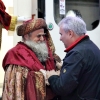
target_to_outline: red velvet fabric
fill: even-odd
[[[26,87],[25,91],[26,95],[25,96],[25,100],[37,100],[36,90],[35,85],[35,78],[34,71],[32,71],[28,73],[28,76],[26,85],[25,89]]]
[[[11,64],[13,64],[22,66],[26,66],[28,68],[33,71],[39,71],[40,69],[44,69],[43,65],[41,63],[37,58],[33,51],[27,46],[22,42],[19,42],[15,47],[8,51],[3,60],[2,67],[3,65],[3,69],[6,65]],[[50,58],[46,61],[46,68],[47,70],[51,70],[54,69],[54,61],[53,57],[52,57],[50,52],[51,52],[49,49],[49,54]]]
[[[1,1],[3,0],[0,0],[0,22],[4,27],[7,31],[8,30],[10,25],[11,20],[11,16],[7,13],[5,11],[6,8],[3,2]]]

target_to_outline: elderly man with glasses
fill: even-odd
[[[54,62],[61,62],[60,58],[55,53],[55,48],[52,40],[48,30],[45,22],[44,19],[40,18],[36,18],[38,19],[33,19],[28,21],[17,27],[17,34],[18,36],[22,36],[22,42],[18,42],[18,44],[7,52],[3,60],[3,67],[5,71],[4,84],[2,99],[3,100],[50,100],[56,97],[55,96],[55,95],[51,90],[49,86],[46,86],[45,81],[45,70],[56,70],[56,63]],[[54,100],[56,100],[55,98]]]

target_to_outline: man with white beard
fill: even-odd
[[[3,60],[3,67],[5,71],[4,84],[2,99],[3,100],[52,100],[50,99],[55,100],[57,99],[57,97],[51,90],[49,86],[46,86],[45,81],[44,72],[42,71],[49,70],[56,70],[56,63],[54,62],[61,62],[59,58],[55,53],[54,43],[53,45],[53,43],[45,22],[44,19],[40,18],[36,18],[38,19],[33,19],[24,23],[21,25],[17,27],[17,34],[18,36],[22,36],[22,42],[18,42],[18,44],[7,52]]]
[[[29,41],[25,41],[26,46],[27,45],[34,51],[38,58],[41,62],[45,62],[48,58],[48,51],[46,43],[44,41],[42,42],[38,42],[38,43],[33,41],[27,40]]]

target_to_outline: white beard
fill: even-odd
[[[41,62],[45,62],[48,58],[48,50],[47,46],[45,42],[41,42],[37,43],[32,41],[26,41],[25,44],[31,48],[34,52],[38,58]]]

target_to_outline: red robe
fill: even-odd
[[[38,100],[36,96],[36,89],[34,83],[35,85],[35,80],[34,73],[35,71],[39,71],[40,69],[44,69],[44,66],[43,66],[39,60],[37,58],[33,51],[27,46],[22,42],[19,42],[15,47],[8,51],[3,60],[3,68],[6,69],[4,68],[8,65],[17,65],[25,67],[25,66],[29,69],[28,78],[27,76],[26,91],[26,100],[33,100],[34,97],[34,100]],[[46,67],[45,69],[48,70],[50,70],[55,69],[54,60],[54,59],[51,52],[49,48],[48,49],[49,53],[49,57],[50,57],[46,62]],[[48,94],[47,93],[47,97],[48,95],[49,94],[51,97],[53,96],[51,92],[50,91],[51,91],[50,89]]]

